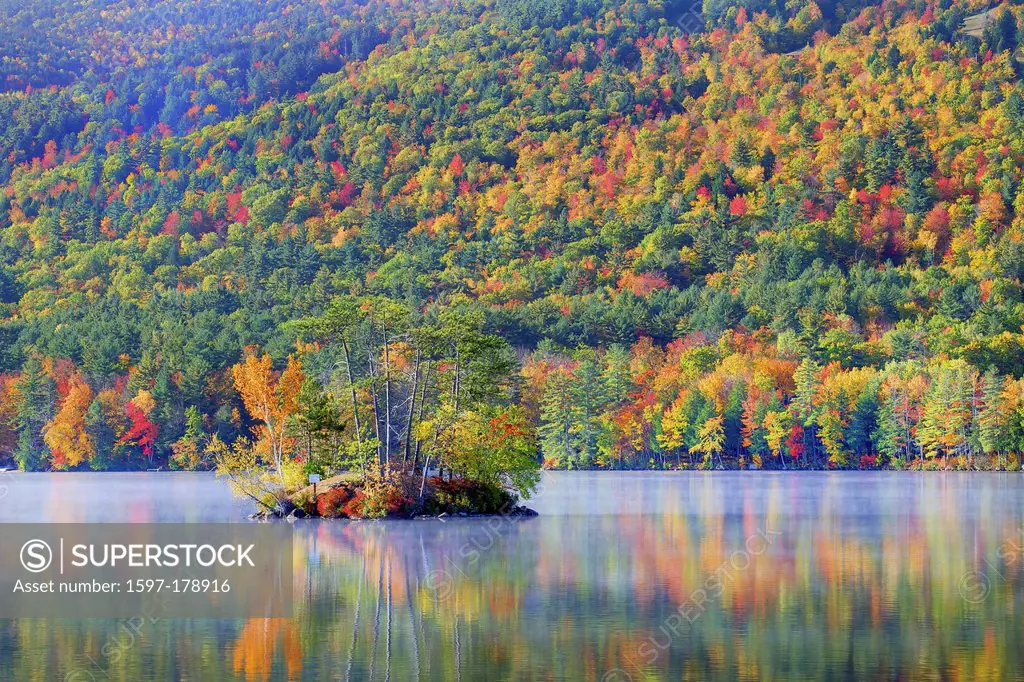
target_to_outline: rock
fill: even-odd
[[[513,509],[512,515],[525,518],[530,518],[539,516],[539,513],[536,511],[526,507],[520,506]]]
[[[288,516],[289,519],[300,519],[305,518],[308,516],[301,508],[295,507],[297,508],[292,509]]]
[[[288,499],[281,499],[276,502],[274,508],[274,514],[280,517],[286,517],[297,507]]]

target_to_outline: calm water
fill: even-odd
[[[843,679],[960,680],[1024,679],[1024,531],[1024,476],[1012,474],[722,473],[709,474],[565,473],[547,474],[534,506],[542,517],[523,521],[299,522],[296,529],[295,618],[290,620],[148,622],[134,643],[126,638],[119,621],[0,621],[0,680],[128,680],[466,680],[599,680],[605,681]],[[212,476],[192,474],[14,475],[0,507],[0,521],[151,522],[244,521],[249,509]]]

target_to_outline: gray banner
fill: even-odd
[[[285,523],[262,524],[0,524],[0,618],[215,618],[288,617],[292,616],[293,562],[292,525]]]

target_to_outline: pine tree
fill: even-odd
[[[872,449],[872,435],[877,429],[878,412],[880,408],[879,397],[879,390],[881,382],[881,377],[876,376],[867,382],[857,397],[847,431],[847,440],[856,457],[861,457],[869,454]]]
[[[742,436],[744,403],[747,391],[745,384],[738,380],[731,388],[727,394],[722,416],[724,433],[723,451],[734,455],[738,458],[741,454],[742,446]]]
[[[1002,399],[1005,383],[1004,378],[997,373],[991,366],[982,378],[980,407],[977,412],[976,429],[981,450],[985,454],[996,454],[1000,465],[1002,465],[1008,425]]]
[[[633,386],[630,354],[626,348],[618,344],[610,346],[604,356],[604,365],[602,376],[606,392],[606,397],[610,404],[622,403],[628,399]]]
[[[1006,98],[1004,105],[1004,110],[1007,117],[1016,131],[1024,130],[1024,98],[1015,87]]]
[[[933,201],[926,183],[928,175],[925,171],[915,166],[911,168],[906,172],[904,181],[906,189],[902,199],[903,206],[907,212],[921,216],[931,209]]]
[[[743,401],[741,436],[742,440],[741,445],[750,455],[755,466],[760,469],[763,465],[764,456],[769,453],[767,437],[767,431],[764,425],[765,417],[770,408],[779,409],[776,399],[771,406],[764,390],[757,386],[751,386]]]
[[[118,400],[116,390],[108,389],[101,392],[95,397],[90,405],[85,418],[86,429],[95,446],[95,454],[89,464],[95,470],[107,470],[116,466],[120,449],[117,443],[119,435],[113,426],[121,419],[121,407],[115,404]]]
[[[815,403],[815,399],[820,382],[820,376],[821,368],[817,363],[808,358],[803,360],[794,372],[795,393],[792,403],[792,407],[797,422],[806,429],[812,429],[815,425],[817,414],[817,407]],[[803,453],[803,464],[807,464],[806,449]],[[813,444],[813,433],[811,436]]]
[[[868,182],[868,189],[875,193],[884,185],[892,182],[895,177],[900,158],[900,151],[891,136],[887,134],[883,137],[874,139],[868,147],[865,162],[865,172]]]
[[[39,358],[33,354],[26,360],[19,380],[16,385],[17,399],[15,422],[18,438],[14,455],[20,469],[27,471],[41,470],[49,464],[50,450],[43,437],[43,429],[53,416],[55,409],[55,383],[45,371]]]
[[[734,146],[730,160],[733,166],[742,167],[748,167],[753,165],[755,160],[755,151],[750,142],[744,135],[738,139]]]
[[[570,395],[577,408],[579,421],[578,432],[578,459],[577,464],[581,467],[588,467],[595,463],[599,454],[598,439],[601,429],[600,415],[607,403],[607,397],[601,370],[594,352],[589,349],[576,354],[582,359],[574,372],[570,390]]]
[[[774,174],[777,159],[775,154],[770,147],[765,147],[760,160],[760,165],[762,169],[763,177],[765,181],[770,180]]]
[[[922,416],[918,432],[918,440],[926,456],[930,457],[969,454],[968,431],[971,423],[972,393],[971,370],[962,359],[935,367],[931,388],[925,398]]]
[[[541,408],[541,422],[538,431],[540,437],[542,450],[546,459],[553,459],[563,466],[571,468],[579,462],[579,453],[577,435],[578,423],[581,411],[574,399],[573,380],[569,370],[561,367],[554,370],[547,380]]]

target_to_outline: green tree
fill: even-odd
[[[467,478],[512,490],[521,497],[530,497],[540,480],[540,464],[537,457],[538,446],[534,429],[519,406],[504,407],[482,406],[477,410],[469,410],[462,415],[455,428],[455,449],[448,462],[453,472]]]
[[[596,462],[599,452],[598,442],[602,425],[600,417],[607,404],[607,399],[601,368],[596,353],[589,349],[582,349],[574,354],[578,362],[574,371],[569,391],[579,413],[578,440],[578,459],[577,466],[584,468],[591,466]]]
[[[43,438],[43,428],[52,419],[55,409],[56,394],[55,385],[36,354],[31,354],[23,365],[20,377],[16,385],[17,397],[15,412],[15,424],[18,438],[14,456],[19,468],[25,471],[37,471],[49,466],[50,451]]]
[[[566,368],[560,367],[553,370],[547,379],[541,407],[539,431],[542,449],[546,458],[553,459],[563,466],[570,468],[578,466],[581,460],[578,443],[578,424],[582,411],[576,400],[577,396],[573,386],[573,376]]]
[[[994,368],[990,368],[982,377],[980,406],[977,411],[976,426],[980,447],[982,452],[989,455],[995,454],[1002,466],[1009,435],[1009,415],[1003,403],[1003,392],[1005,388],[1005,379],[997,373]]]

